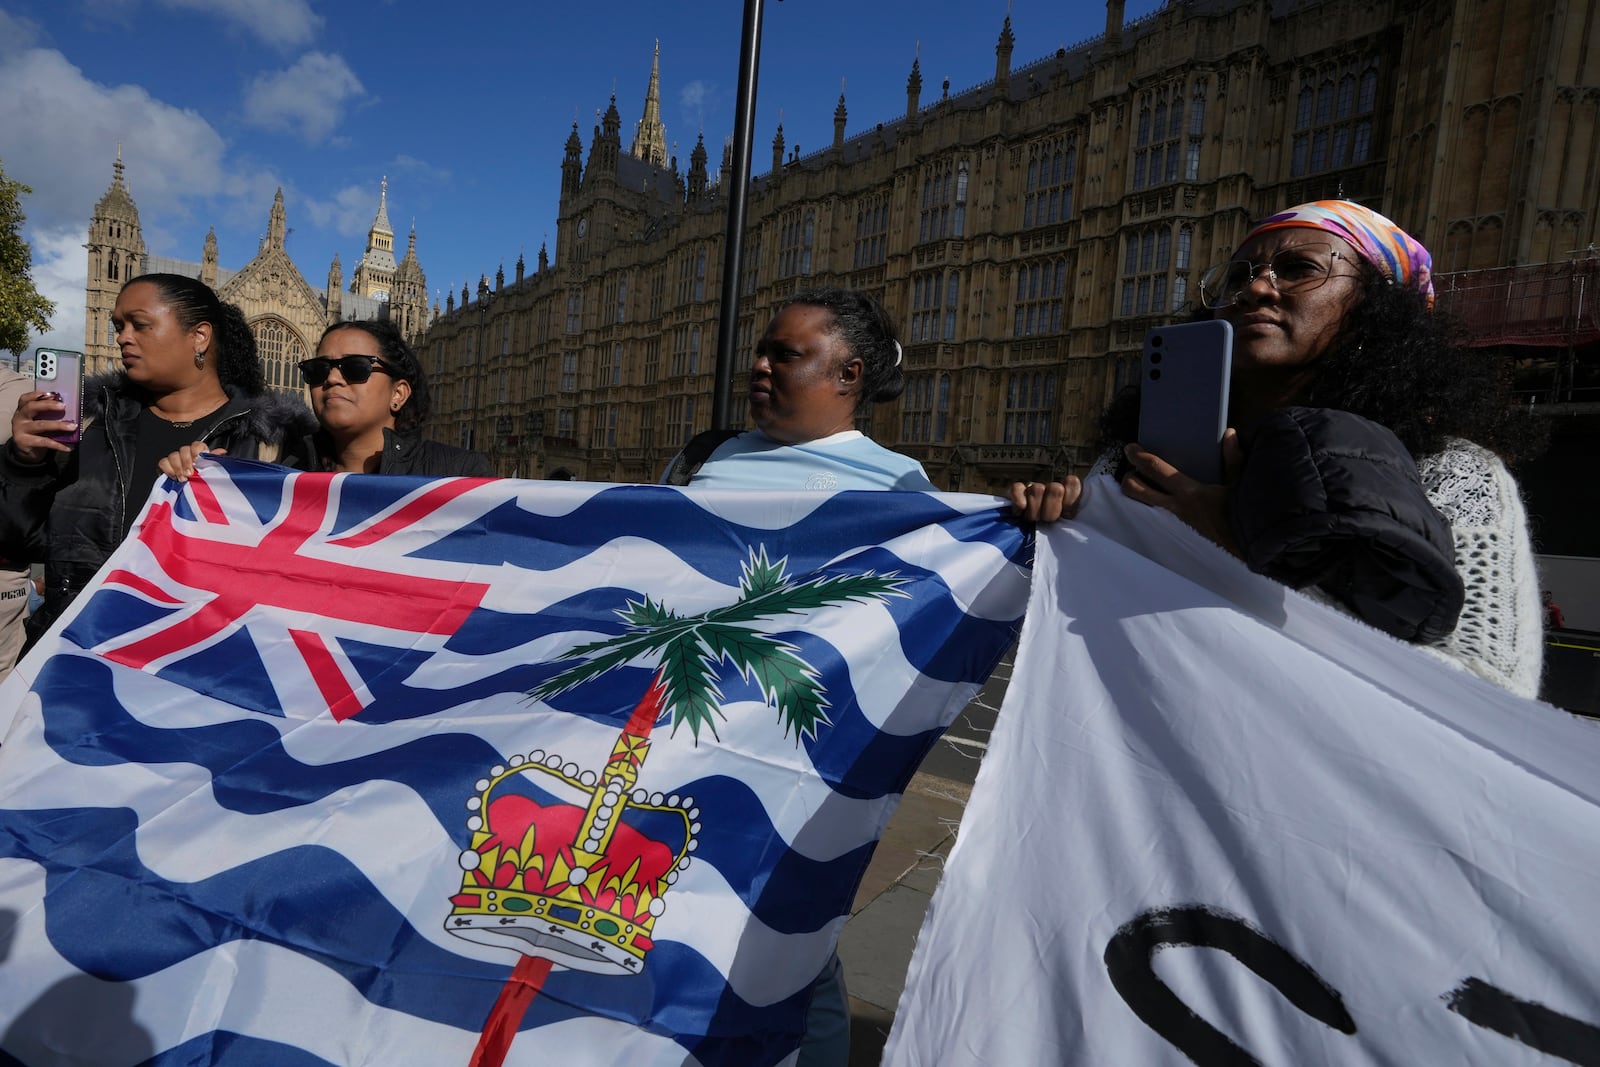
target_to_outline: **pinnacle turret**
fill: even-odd
[[[637,125],[636,135],[630,150],[631,156],[661,167],[666,161],[666,135],[661,118],[659,72],[660,46],[657,40],[642,116]]]

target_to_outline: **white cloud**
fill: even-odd
[[[37,290],[55,303],[50,332],[30,340],[30,345],[82,351],[84,338],[86,252],[84,248],[85,234],[82,229],[41,229],[34,227],[27,233],[33,252],[32,279]]]
[[[245,117],[253,124],[268,129],[297,130],[306,141],[316,143],[325,140],[339,124],[349,101],[364,94],[364,88],[343,58],[335,54],[312,52],[303,56],[289,69],[259,76],[248,90],[244,101]]]
[[[7,173],[35,189],[25,208],[35,229],[47,231],[65,226],[85,227],[94,205],[110,183],[113,146],[121,143],[130,187],[142,212],[182,214],[195,199],[222,194],[228,178],[224,168],[225,144],[220,134],[198,113],[163,103],[138,86],[106,86],[90,80],[57,51],[34,49],[0,59],[0,129],[6,130],[3,150]]]
[[[27,218],[22,235],[32,244],[35,285],[57,305],[49,336],[34,343],[70,348],[82,347],[87,228],[94,206],[112,182],[115,145],[121,144],[128,188],[138,204],[145,243],[151,253],[198,260],[201,248],[191,236],[178,245],[172,233],[201,210],[209,221],[235,219],[250,229],[263,227],[278,179],[265,167],[235,172],[222,136],[197,112],[168,105],[138,86],[108,86],[91,80],[56,51],[37,48],[0,54],[0,148],[7,175],[33,188],[21,203]]]
[[[375,218],[379,195],[377,182],[367,185],[350,185],[340,190],[329,200],[305,199],[303,209],[313,225],[321,230],[331,229],[343,236],[365,235]],[[346,270],[352,269],[353,264],[345,264]]]
[[[32,47],[41,37],[41,30],[37,23],[29,19],[0,10],[0,56],[8,56]]]
[[[695,80],[688,83],[680,90],[679,97],[680,112],[685,122],[691,125],[699,132],[705,128],[708,111],[715,108],[718,102],[715,84],[699,80]]]
[[[215,18],[269,45],[283,50],[308,44],[319,34],[325,24],[325,19],[312,11],[309,0],[155,0],[156,5],[173,11],[192,12]],[[84,20],[96,28],[118,27],[128,29],[135,27],[140,19],[140,8],[147,0],[77,0],[77,6]]]
[[[452,173],[448,168],[440,167],[402,152],[390,162],[390,173],[404,173],[414,179],[407,184],[422,185],[426,184],[439,185],[448,185],[452,177]]]
[[[163,6],[178,10],[190,10],[213,15],[236,23],[266,43],[280,47],[292,47],[302,45],[312,40],[324,25],[324,19],[312,11],[307,0],[162,0]]]

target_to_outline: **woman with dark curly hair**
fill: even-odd
[[[422,430],[431,408],[426,379],[416,355],[396,326],[387,321],[348,321],[329,326],[318,342],[317,355],[298,364],[310,392],[312,408],[320,428],[305,437],[299,448],[300,465],[310,470],[358,473],[494,477],[494,469],[482,454],[423,439]],[[181,482],[192,472],[194,457],[206,451],[222,452],[198,442],[176,451],[161,463],[161,470]]]
[[[112,316],[123,369],[86,383],[81,441],[76,447],[49,436],[74,429],[58,394],[36,391],[24,393],[12,418],[12,439],[0,455],[4,502],[0,510],[0,541],[12,557],[46,562],[45,604],[27,623],[30,640],[36,639],[68,604],[126,535],[154,484],[161,459],[184,442],[200,439],[244,457],[277,460],[315,424],[302,403],[266,393],[254,339],[238,306],[225,303],[204,283],[181,275],[157,273],[133,278],[120,291]]]
[[[299,364],[311,393],[312,407],[322,428],[313,438],[314,469],[369,473],[493,477],[493,467],[482,454],[423,439],[422,429],[432,408],[426,378],[413,350],[393,323],[384,320],[337,323],[324,332],[314,357]]]
[[[1234,333],[1232,381],[1224,455],[1231,477],[1226,485],[1203,485],[1136,444],[1138,388],[1116,398],[1102,423],[1110,450],[1091,472],[1116,473],[1126,496],[1172,512],[1256,570],[1311,593],[1521,695],[1536,695],[1542,664],[1538,587],[1525,515],[1516,484],[1495,449],[1510,449],[1516,436],[1492,354],[1463,345],[1456,324],[1432,312],[1431,257],[1425,248],[1384,216],[1350,201],[1317,201],[1274,214],[1249,231],[1233,259],[1206,272],[1200,298],[1210,316],[1231,322]],[[1013,486],[1013,500],[1024,517],[1046,521],[1074,511],[1081,486],[1070,478],[1061,484]]]

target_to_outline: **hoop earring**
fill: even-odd
[[[194,364],[197,369],[204,369],[206,360],[205,353],[203,350],[196,350],[194,354]]]

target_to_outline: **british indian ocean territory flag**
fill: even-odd
[[[228,460],[207,462],[185,487],[161,483],[131,536],[0,693],[0,1063],[43,1065],[669,1064],[766,1065],[793,1059],[809,998],[881,830],[917,763],[1014,638],[1026,600],[1029,541],[992,498],[890,493],[690,493],[673,488],[317,475]]]

